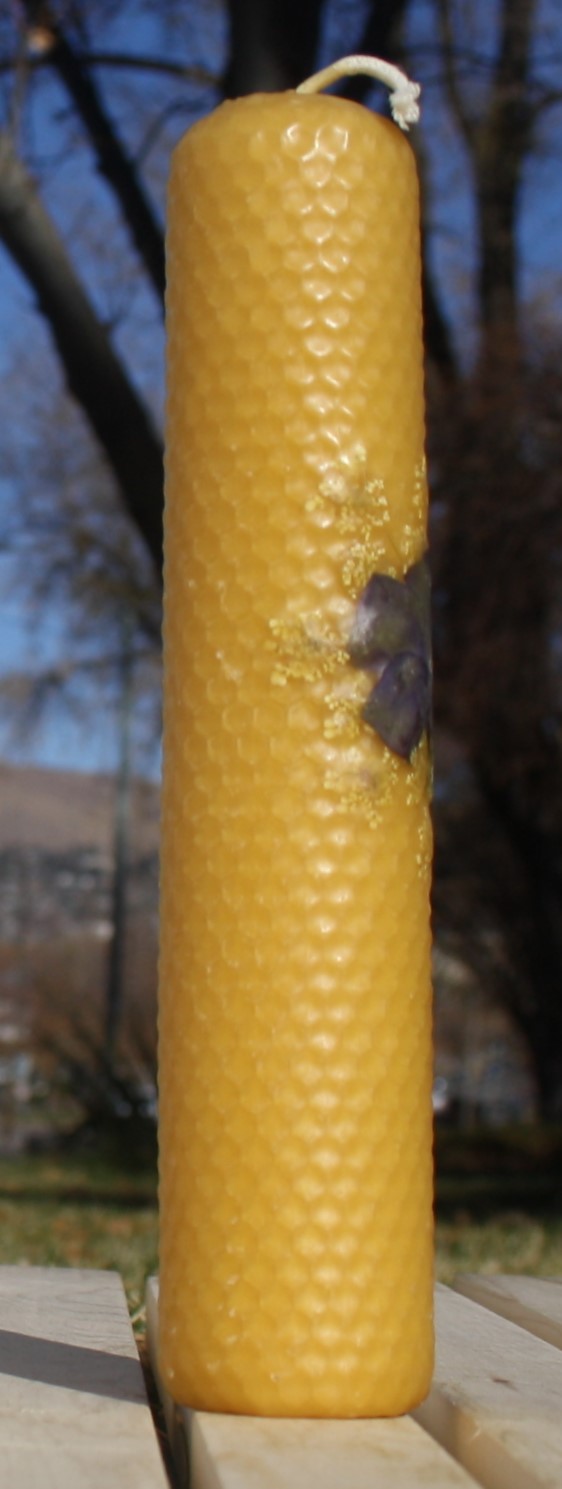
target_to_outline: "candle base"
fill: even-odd
[[[384,1412],[342,1410],[327,1413],[312,1409],[308,1412],[282,1410],[282,1403],[277,1402],[278,1409],[252,1411],[250,1408],[224,1407],[209,1408],[196,1402],[177,1400],[166,1379],[161,1356],[160,1295],[159,1277],[153,1277],[148,1280],[146,1288],[146,1310],[148,1346],[152,1371],[159,1396],[161,1400],[172,1449],[175,1457],[184,1458],[189,1432],[186,1427],[187,1416],[182,1419],[181,1413],[206,1412],[212,1415],[267,1417],[288,1420],[331,1420],[344,1422],[350,1420],[371,1420],[387,1417],[403,1417],[420,1405],[430,1390],[433,1371],[433,1350],[429,1352],[423,1379],[419,1380],[418,1390],[413,1389],[411,1401],[400,1410]]]
[[[155,1282],[152,1327],[160,1387],[176,1405],[195,1411],[254,1417],[345,1420],[399,1417],[419,1406],[430,1388],[433,1365],[431,1307],[427,1319],[409,1319],[396,1349],[382,1350],[380,1338],[374,1337],[370,1320],[365,1318],[364,1339],[360,1325],[332,1342],[332,1349],[319,1348],[313,1327],[309,1341],[290,1354],[279,1339],[260,1330],[260,1299],[256,1298],[255,1338],[235,1342],[229,1358],[211,1330],[202,1338],[187,1326],[179,1308],[159,1307],[159,1285]],[[372,1349],[364,1345],[371,1338]]]

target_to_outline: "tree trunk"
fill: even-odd
[[[541,497],[541,456],[519,319],[518,266],[518,215],[523,166],[530,144],[532,122],[529,89],[536,0],[500,0],[496,52],[487,99],[477,112],[457,70],[451,0],[439,0],[449,100],[471,156],[475,182],[478,236],[477,322],[480,328],[479,358],[457,410],[456,435],[446,452],[441,479],[449,510],[449,537],[437,586],[446,604],[443,649],[437,667],[439,711],[462,741],[491,817],[499,826],[513,874],[513,888],[490,881],[488,888],[502,938],[505,976],[499,971],[500,984],[532,1052],[543,1110],[551,1116],[562,1100],[562,936],[559,913],[562,897],[560,753],[546,726],[555,713],[550,654],[553,591],[552,536]]]
[[[532,120],[528,87],[530,70],[533,22],[538,0],[502,0],[499,45],[488,107],[474,133],[474,160],[477,208],[479,215],[479,300],[486,339],[517,340],[519,327],[517,272],[517,214],[524,161],[529,148]]]
[[[323,0],[230,0],[231,45],[230,60],[225,82],[225,96],[235,97],[254,92],[281,91],[295,87],[314,71]]]
[[[20,161],[6,132],[0,135],[0,236],[35,292],[40,310],[48,323],[65,372],[69,389],[82,407],[114,473],[129,513],[141,532],[158,570],[161,566],[162,540],[162,445],[148,415],[114,351],[75,272],[59,234],[38,197],[34,183]]]
[[[540,821],[538,811],[534,822],[527,813],[520,818],[504,782],[493,785],[481,779],[484,798],[501,829],[517,864],[521,895],[519,905],[507,902],[504,906],[504,932],[512,966],[509,1007],[528,1043],[532,1056],[542,1115],[545,1119],[562,1117],[562,865],[558,841]],[[495,891],[501,905],[502,885]],[[554,773],[557,762],[553,760],[551,764]]]

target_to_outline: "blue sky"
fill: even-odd
[[[45,200],[63,228],[99,313],[114,326],[115,341],[159,423],[162,417],[164,340],[160,311],[129,248],[107,189],[91,167],[91,159],[78,142],[69,147],[67,99],[46,69],[38,78],[24,130],[28,153],[45,181]],[[425,117],[420,135],[434,203],[428,252],[444,302],[452,316],[459,346],[467,360],[472,354],[474,261],[471,183],[462,144],[445,110],[431,48],[431,0],[414,0],[409,25],[411,44],[418,54]],[[19,518],[14,463],[33,460],[34,419],[49,418],[49,401],[60,374],[28,287],[0,246],[0,377],[8,429],[0,478],[0,503],[4,535]],[[559,265],[562,236],[561,107],[545,116],[523,188],[520,234],[523,296],[533,313],[537,336],[562,322],[562,276]],[[218,0],[187,0],[178,31],[177,8],[172,7],[169,31],[162,9],[139,2],[134,33],[126,9],[104,30],[103,46],[186,58],[213,71],[220,70],[225,50],[224,12]],[[115,758],[116,737],[112,699],[97,699],[84,729],[62,709],[50,711],[39,731],[24,744],[0,716],[0,755],[84,769],[111,769]],[[30,620],[17,567],[3,550],[0,538],[0,672],[53,664],[67,652],[72,617],[59,601],[46,604]],[[100,73],[100,83],[124,139],[134,154],[146,144],[145,120],[139,102],[151,98],[153,111],[169,102],[167,87],[153,75]],[[196,115],[213,104],[213,90],[197,88],[178,90],[178,108],[169,112],[146,157],[147,180],[161,214],[170,145]],[[321,64],[339,50],[338,37],[355,46],[367,0],[330,0]],[[560,24],[557,0],[540,0],[540,73],[545,81],[560,86]],[[23,398],[15,393],[14,369],[26,358],[38,377]],[[495,8],[493,0],[474,0],[472,15],[475,27],[481,12],[489,18]],[[156,740],[150,769],[157,770],[158,750]],[[127,281],[123,281],[122,262],[127,263]]]

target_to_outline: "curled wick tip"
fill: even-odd
[[[331,64],[300,84],[296,91],[303,94],[316,93],[345,77],[360,75],[366,75],[385,84],[390,90],[390,105],[393,118],[402,130],[408,131],[410,125],[418,122],[420,115],[419,99],[421,91],[420,85],[409,79],[401,69],[385,60],[366,55],[357,54],[345,57]]]

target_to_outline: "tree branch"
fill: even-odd
[[[459,85],[457,73],[457,60],[458,54],[453,32],[453,26],[450,0],[437,0],[437,13],[446,88],[451,109],[454,117],[468,147],[472,152],[475,142],[476,128],[466,107]]]
[[[457,382],[459,374],[457,359],[449,327],[436,291],[435,285],[426,262],[424,261],[422,277],[422,295],[424,326],[424,336],[427,353],[441,374],[445,375],[450,384]]]
[[[360,40],[355,50],[360,54],[374,55],[395,62],[400,62],[400,49],[398,43],[398,34],[411,0],[372,0],[371,8]],[[372,87],[372,80],[363,76],[348,79],[338,90],[342,96],[361,102]]]
[[[163,58],[154,58],[141,54],[95,51],[80,54],[83,68],[102,67],[119,70],[150,71],[190,81],[207,87],[217,85],[217,78],[202,68]],[[50,46],[42,52],[26,55],[26,65],[31,71],[50,65]],[[20,59],[15,55],[0,55],[0,73],[13,72],[16,68]]]
[[[420,180],[422,211],[422,297],[425,347],[428,355],[441,376],[450,385],[457,383],[459,376],[458,361],[453,338],[436,281],[430,270],[428,255],[426,251],[427,233],[426,206],[428,195],[426,184],[426,157],[423,146],[423,134],[413,141]]]
[[[49,325],[64,369],[69,389],[81,405],[109,461],[130,514],[139,529],[159,571],[161,563],[162,535],[162,446],[151,421],[130,382],[76,274],[57,231],[40,200],[34,184],[17,155],[8,134],[0,132],[0,237],[37,296],[38,304]]]
[[[517,338],[517,292],[516,215],[523,162],[528,149],[533,125],[533,113],[529,93],[530,56],[532,29],[537,0],[503,0],[500,22],[500,42],[488,107],[478,127],[475,139],[474,160],[477,179],[477,198],[480,217],[480,260],[479,283],[481,308],[485,329],[498,331],[509,339]]]
[[[528,79],[530,46],[535,12],[537,7],[537,0],[503,0],[500,23],[500,43],[496,71],[496,85],[505,100],[504,110],[514,106],[518,112],[520,97]]]
[[[133,242],[159,298],[163,303],[165,283],[164,241],[163,234],[138,176],[134,163],[122,145],[83,60],[54,21],[49,25],[53,40],[46,54],[47,61],[55,69],[73,100],[78,114],[86,128],[98,161],[99,168],[111,187],[118,201]],[[27,13],[32,21],[36,6],[33,0],[25,0]]]

